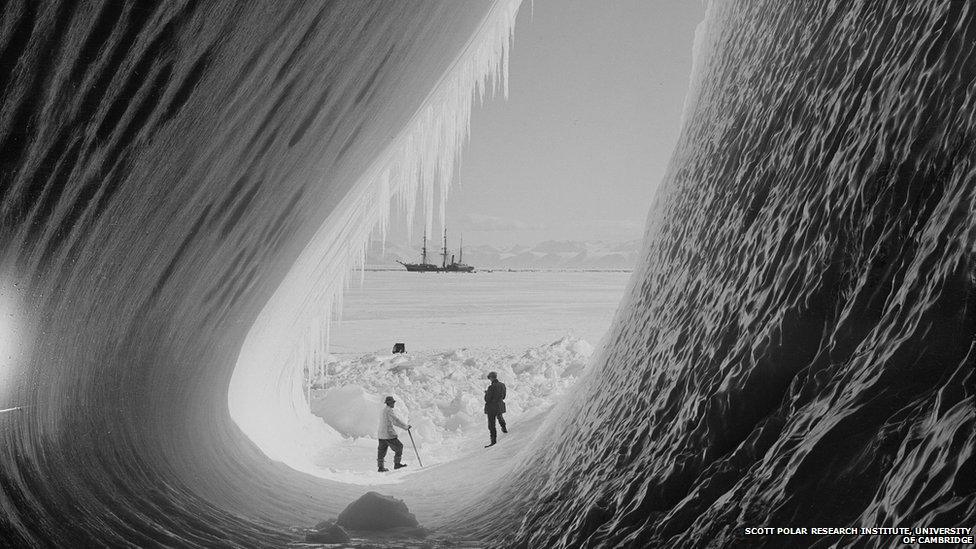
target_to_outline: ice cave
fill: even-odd
[[[378,486],[317,465],[315,457],[337,444],[336,433],[311,412],[303,364],[327,350],[328,331],[371,232],[384,230],[391,206],[428,217],[442,205],[467,138],[472,106],[508,95],[506,75],[520,0],[446,1],[89,2],[20,0],[2,7],[0,51],[0,545],[14,547],[281,547],[297,541],[295,530],[334,515],[371,488],[404,500],[423,524],[495,547],[891,546],[892,536],[826,533],[782,537],[746,529],[754,527],[971,527],[976,519],[976,411],[976,4],[954,0],[850,2],[712,0],[693,40],[694,60],[678,144],[647,218],[641,257],[603,346],[595,352],[567,340],[546,351],[579,374],[574,390],[503,451],[450,461]],[[456,421],[468,403],[440,403]],[[466,356],[438,359],[463,368]]]

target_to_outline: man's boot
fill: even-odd
[[[491,442],[490,444],[485,446],[485,448],[491,447],[492,446],[496,444],[496,438],[494,437],[491,438]]]
[[[395,469],[399,469],[407,466],[407,464],[401,463],[395,463],[394,466]]]
[[[378,472],[387,472],[389,471],[385,467],[384,461],[380,460],[378,460]]]

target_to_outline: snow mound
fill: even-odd
[[[375,447],[376,430],[384,395],[394,395],[397,400],[395,410],[398,416],[411,425],[414,442],[422,452],[425,466],[456,459],[466,446],[465,440],[487,436],[484,408],[484,391],[488,384],[487,373],[493,370],[507,387],[507,420],[511,424],[545,411],[571,386],[587,367],[594,348],[587,342],[575,337],[564,337],[554,342],[529,349],[521,353],[508,349],[454,349],[392,355],[376,353],[339,359],[332,355],[327,367],[309,369],[321,373],[311,380],[310,403],[312,412],[348,439],[318,460],[319,465],[333,469],[368,472],[375,467],[375,458],[369,454]],[[401,430],[401,438],[409,444],[407,434]],[[354,440],[363,436],[371,440]]]
[[[356,384],[350,384],[331,388],[321,391],[311,391],[310,406],[312,413],[324,419],[327,424],[345,437],[376,437],[384,396],[371,392]],[[397,412],[402,418],[410,413],[401,406]]]

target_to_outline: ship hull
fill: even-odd
[[[407,271],[414,272],[436,272],[440,270],[436,265],[428,264],[408,264],[400,263],[405,267]]]
[[[439,270],[446,272],[456,272],[469,273],[474,272],[474,267],[472,266],[460,264],[453,264],[445,267]]]
[[[474,272],[474,267],[472,266],[460,264],[452,264],[442,268],[432,264],[409,264],[401,263],[407,271],[412,272],[458,272],[469,273]]]

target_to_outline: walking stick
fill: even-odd
[[[410,436],[411,442],[413,446],[421,468],[423,468],[423,465],[413,438],[412,433],[410,429],[408,429],[408,435]]]

